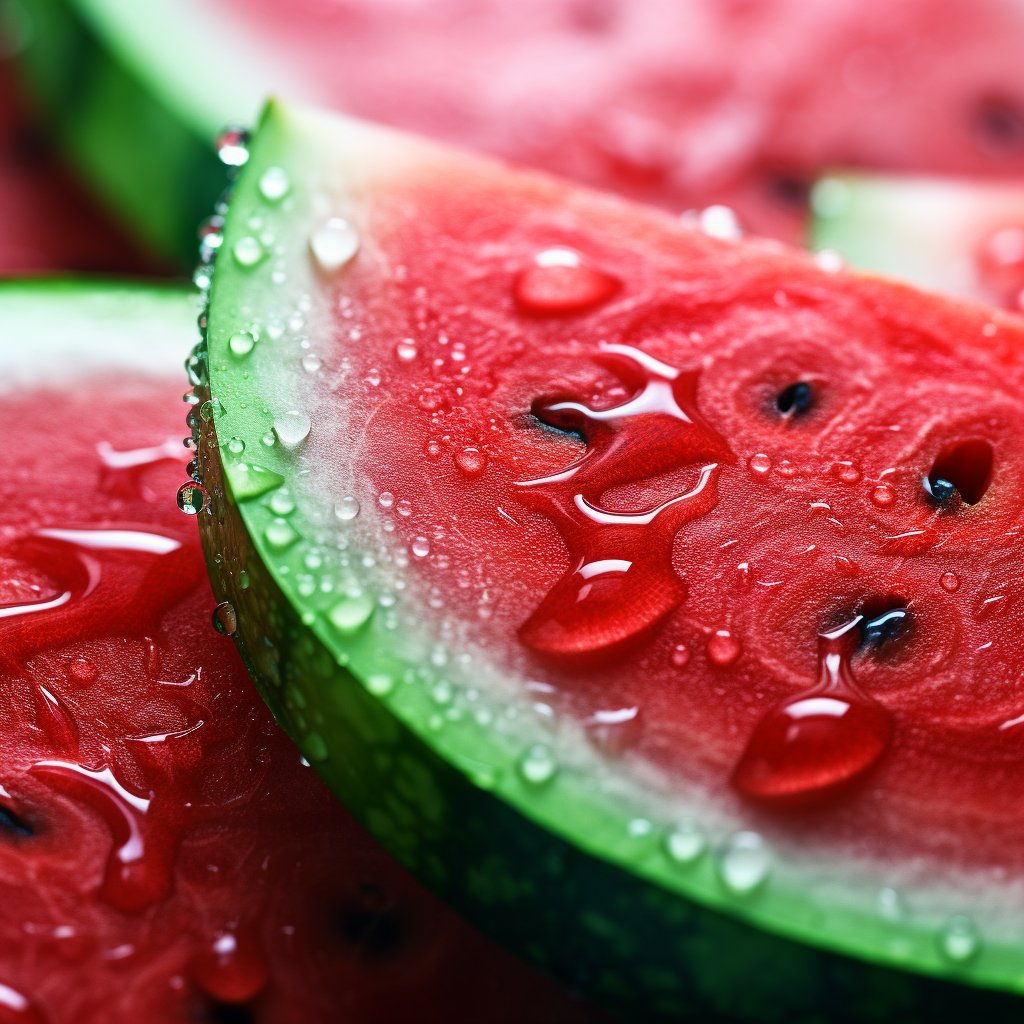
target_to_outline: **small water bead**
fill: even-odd
[[[418,354],[418,350],[412,338],[406,338],[399,342],[396,347],[396,355],[399,361],[407,363],[415,360]]]
[[[240,267],[247,269],[254,267],[264,258],[266,251],[262,243],[255,236],[243,236],[233,245],[232,254],[235,261]]]
[[[558,771],[558,763],[551,749],[544,744],[535,744],[528,748],[520,759],[517,766],[520,775],[525,782],[535,786],[542,785],[552,780]]]
[[[237,628],[237,616],[233,606],[228,600],[218,604],[211,615],[212,626],[221,634],[227,636],[233,636]]]
[[[251,579],[249,573],[244,569],[239,571],[238,576],[238,583],[241,590],[248,590],[251,584]]]
[[[337,272],[351,262],[358,253],[360,241],[357,231],[348,221],[340,217],[331,217],[321,223],[310,236],[309,245],[313,258],[322,271],[329,273]]]
[[[849,461],[836,462],[832,469],[833,475],[843,483],[848,485],[852,485],[860,482],[862,475],[861,471]]]
[[[757,476],[764,477],[770,473],[772,468],[772,462],[769,456],[763,453],[759,453],[754,455],[749,459],[748,464],[750,471]]]
[[[214,421],[215,417],[219,418],[225,414],[225,408],[218,398],[214,398],[205,402],[200,406],[199,415],[203,422],[208,423]]]
[[[283,482],[283,476],[256,464],[237,462],[225,464],[224,471],[236,501],[247,501],[259,497],[280,486]]]
[[[840,252],[834,249],[825,248],[817,251],[814,255],[814,261],[819,268],[828,273],[838,273],[845,269],[846,265],[845,259]]]
[[[469,478],[476,478],[483,474],[488,464],[488,456],[476,447],[467,447],[456,453],[453,457],[453,462],[460,475]]]
[[[770,875],[772,864],[771,853],[764,840],[758,833],[750,831],[741,831],[734,834],[720,856],[719,867],[719,875],[723,884],[729,891],[738,896],[749,895],[761,887]]]
[[[395,681],[392,676],[384,674],[373,674],[365,678],[364,682],[364,686],[368,692],[377,697],[387,697],[394,689]]]
[[[243,453],[245,449],[245,444],[244,440],[237,436],[232,436],[227,442],[225,446],[232,455],[239,455]]]
[[[262,953],[254,938],[244,933],[227,932],[217,936],[206,949],[197,954],[190,963],[190,971],[196,983],[206,994],[223,1003],[240,1004],[250,1001],[264,990],[269,980],[269,969]]]
[[[430,554],[430,545],[428,539],[422,536],[417,536],[410,546],[411,553],[418,558],[423,558]]]
[[[265,529],[264,536],[269,546],[276,550],[283,550],[290,546],[297,541],[299,536],[292,526],[284,519],[279,518],[272,521]]]
[[[885,919],[891,921],[897,921],[905,918],[907,912],[904,900],[898,891],[891,887],[885,887],[879,891],[878,900],[878,907],[880,915]]]
[[[975,958],[980,951],[982,943],[980,934],[973,920],[965,915],[957,915],[950,918],[939,932],[938,939],[939,950],[946,959],[955,964],[964,964]]]
[[[283,488],[278,490],[272,495],[268,502],[269,507],[274,514],[280,516],[286,516],[291,514],[295,509],[295,503],[289,491]]]
[[[956,572],[951,571],[947,571],[940,577],[940,585],[947,593],[954,593],[959,589],[960,583],[960,579]]]
[[[371,368],[368,372],[365,381],[373,387],[376,387],[380,385],[382,378],[380,371],[375,368]]]
[[[190,481],[179,488],[176,497],[178,508],[189,515],[196,515],[204,510],[208,505],[208,494],[202,486]]]
[[[393,494],[388,491],[383,491],[378,497],[378,504],[385,509],[390,509],[394,504],[395,499]]]
[[[690,662],[690,653],[688,648],[683,644],[678,644],[673,647],[670,658],[672,664],[675,668],[682,669]]]
[[[301,412],[293,410],[285,413],[276,418],[273,424],[273,431],[278,440],[286,448],[290,450],[295,449],[306,440],[311,430],[311,421],[309,417]]]
[[[85,688],[94,684],[99,679],[99,671],[96,665],[90,660],[84,657],[79,657],[71,660],[66,670],[66,675],[69,682],[80,688]]]
[[[349,495],[343,497],[335,504],[334,511],[335,517],[342,522],[350,522],[358,517],[360,509],[360,505],[358,500],[353,496]]]
[[[287,172],[281,167],[274,166],[266,169],[259,178],[258,188],[261,195],[268,202],[277,203],[288,195],[292,186]]]
[[[217,136],[215,143],[216,153],[221,163],[230,168],[240,168],[248,161],[250,134],[244,127],[234,125],[226,128]]]
[[[362,593],[353,595],[349,594],[337,601],[327,612],[327,618],[334,629],[344,636],[350,636],[361,630],[374,614],[376,605],[372,597]]]
[[[318,355],[314,353],[306,353],[301,360],[301,364],[304,371],[310,374],[316,373],[321,369],[322,361]]]
[[[588,262],[579,252],[567,247],[553,247],[536,254],[530,264],[517,274],[513,286],[514,298],[518,305],[527,312],[543,315],[567,314],[587,310],[606,301],[622,286],[617,278]]]
[[[742,648],[739,640],[727,629],[714,630],[708,638],[706,644],[707,656],[714,665],[725,667],[731,665],[739,658]]]
[[[239,330],[231,335],[228,343],[230,352],[237,357],[241,358],[250,354],[255,346],[257,339],[253,332],[246,330]]]
[[[424,452],[425,457],[430,461],[436,461],[443,455],[443,451],[439,443],[435,441],[429,441],[425,447]]]
[[[700,211],[697,216],[697,223],[699,228],[704,234],[717,239],[729,241],[739,241],[743,236],[743,231],[735,212],[728,206],[715,204],[707,207]]]
[[[410,501],[406,499],[401,499],[396,506],[396,510],[399,515],[403,517],[409,517],[412,513],[412,505]]]
[[[666,833],[663,844],[666,856],[675,864],[684,865],[692,864],[700,858],[707,848],[707,837],[702,828],[695,822],[688,820],[682,822]]]
[[[880,508],[889,508],[896,502],[896,491],[890,484],[879,484],[872,489],[871,494],[871,502]]]
[[[188,450],[194,452],[198,450],[198,443],[191,435],[182,439],[182,445]]]

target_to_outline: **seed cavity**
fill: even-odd
[[[0,835],[23,838],[31,837],[36,833],[31,825],[9,808],[0,803]]]
[[[990,443],[980,439],[971,439],[947,445],[941,449],[923,483],[924,490],[930,500],[941,507],[951,507],[957,495],[968,505],[979,504],[990,486],[993,474],[994,452]]]
[[[861,648],[876,651],[906,637],[913,623],[912,615],[906,601],[896,597],[870,599],[866,602],[862,612],[863,618],[860,625]]]
[[[777,411],[784,417],[797,417],[806,414],[811,408],[814,403],[814,392],[811,384],[805,381],[799,381],[786,386],[777,396],[775,402]]]

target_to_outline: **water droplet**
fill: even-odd
[[[314,353],[306,353],[301,360],[301,364],[305,372],[313,374],[319,371],[322,365],[320,357]]]
[[[399,515],[403,517],[409,517],[412,513],[412,505],[410,501],[406,499],[401,499],[396,506],[396,510]]]
[[[518,763],[518,769],[523,780],[532,785],[542,785],[554,778],[558,769],[558,764],[551,749],[543,744],[535,744],[528,748]]]
[[[664,840],[664,849],[667,856],[672,862],[682,865],[688,865],[693,863],[703,854],[707,847],[707,836],[697,823],[688,820],[682,822],[666,833]]]
[[[579,252],[565,247],[554,247],[538,253],[529,265],[516,276],[513,289],[515,300],[522,309],[535,314],[564,314],[584,311],[608,300],[621,287],[621,282],[613,276],[589,263]]]
[[[260,193],[265,200],[272,203],[278,202],[289,193],[291,186],[289,176],[283,168],[275,166],[266,169],[260,177],[258,185]]]
[[[750,831],[741,831],[734,834],[720,856],[719,875],[726,888],[735,895],[742,896],[750,894],[757,890],[768,878],[772,865],[771,854],[763,839],[758,833]]]
[[[265,257],[265,250],[261,242],[253,236],[243,236],[233,245],[232,254],[235,261],[240,267],[248,269],[257,265]]]
[[[872,489],[871,494],[871,500],[878,508],[889,508],[896,502],[896,491],[890,484],[879,484]]]
[[[228,600],[218,604],[211,615],[212,626],[222,635],[233,636],[237,628],[237,616],[233,606]]]
[[[283,482],[283,476],[256,464],[230,462],[223,467],[235,501],[247,501],[259,497],[280,486]]]
[[[341,269],[354,259],[359,249],[360,242],[358,234],[352,225],[342,217],[331,217],[318,226],[312,234],[309,243],[311,252],[315,261],[324,272],[332,273]]]
[[[953,593],[957,591],[960,585],[960,579],[956,572],[951,571],[947,571],[940,577],[940,584],[945,591],[949,593]]]
[[[749,459],[748,464],[751,472],[757,476],[763,477],[770,473],[772,466],[772,462],[769,456],[763,453],[759,453],[754,455]]]
[[[237,436],[232,436],[226,444],[226,446],[229,452],[234,455],[239,455],[243,453],[245,449],[245,445],[244,440]]]
[[[862,478],[862,474],[860,470],[849,461],[840,461],[833,465],[832,470],[833,475],[844,484],[851,485],[859,483]]]
[[[413,541],[410,547],[412,554],[419,558],[426,557],[430,551],[430,545],[428,539],[422,536],[417,536]]]
[[[378,504],[385,509],[390,509],[394,504],[394,495],[388,491],[383,491],[378,497]]]
[[[199,411],[200,418],[206,423],[210,423],[217,419],[221,418],[225,413],[225,409],[221,401],[215,397],[201,404]]]
[[[453,462],[460,475],[469,478],[479,477],[485,471],[488,464],[488,458],[486,454],[475,447],[466,447],[453,455]]]
[[[251,582],[249,573],[244,569],[239,571],[238,576],[238,581],[240,589],[244,591],[250,588]]]
[[[416,359],[418,352],[415,342],[412,338],[405,338],[396,345],[396,355],[399,361],[408,363]]]
[[[347,595],[334,604],[327,613],[328,620],[339,633],[345,636],[356,634],[370,619],[375,612],[375,602],[367,593],[357,595]]]
[[[237,168],[242,166],[248,161],[250,135],[247,129],[239,126],[228,126],[216,137],[215,148],[219,159],[226,167]]]
[[[701,231],[710,237],[728,241],[737,241],[743,238],[743,232],[736,214],[730,207],[722,205],[711,205],[700,211],[697,218],[698,225]]]
[[[840,252],[834,249],[825,248],[817,251],[814,255],[814,260],[819,268],[828,273],[838,273],[845,269],[846,264],[844,258]]]
[[[878,906],[880,915],[886,920],[897,921],[906,917],[906,908],[903,898],[897,890],[891,887],[883,887],[878,894]]]
[[[708,638],[706,644],[707,656],[713,664],[724,667],[733,664],[741,654],[741,645],[739,640],[727,629],[722,628],[714,631]]]
[[[967,963],[975,957],[980,950],[982,942],[980,934],[973,920],[965,915],[957,915],[950,918],[939,932],[938,941],[940,952],[950,961],[957,964]]]
[[[815,800],[852,781],[876,764],[887,748],[892,731],[888,712],[859,689],[853,676],[851,658],[866,630],[863,617],[858,615],[837,629],[818,637],[818,680],[814,687],[782,701],[765,714],[755,728],[732,775],[732,782],[744,796],[760,800],[795,803]],[[894,628],[895,612],[867,622],[867,627],[877,622],[879,629]]]
[[[66,670],[66,675],[69,682],[80,688],[85,688],[94,684],[99,677],[99,670],[92,661],[84,657],[78,657],[71,660]]]
[[[280,489],[273,494],[269,500],[268,505],[272,512],[279,516],[286,516],[291,514],[295,509],[295,503],[290,493],[285,489]]]
[[[349,522],[355,519],[359,515],[360,507],[358,500],[352,495],[342,497],[335,505],[334,512],[337,519],[343,522]]]
[[[270,547],[276,550],[282,550],[290,546],[298,540],[298,534],[286,520],[278,518],[272,521],[266,528],[264,532],[265,539]]]
[[[309,417],[303,413],[293,410],[285,413],[275,419],[273,426],[274,433],[282,445],[290,450],[296,448],[305,441],[311,430],[311,422]]]
[[[231,335],[229,339],[229,348],[232,354],[240,358],[246,356],[251,353],[256,343],[256,338],[253,332],[246,330],[239,330]]]
[[[208,504],[208,495],[204,488],[191,481],[179,487],[176,497],[178,508],[189,515],[196,515],[204,510]]]
[[[690,653],[687,647],[683,644],[678,644],[673,647],[671,655],[671,661],[673,666],[680,669],[685,667],[690,662]]]
[[[632,706],[597,711],[584,721],[588,740],[610,757],[619,757],[636,746],[643,732],[643,724],[639,709],[636,705]]]
[[[384,697],[390,694],[394,688],[394,677],[384,674],[374,674],[367,677],[364,681],[364,685],[368,692],[375,696]]]
[[[205,949],[195,955],[190,964],[190,971],[197,985],[210,997],[223,1003],[232,1004],[246,1003],[259,995],[267,985],[269,978],[269,970],[262,952],[253,937],[244,932],[225,932],[215,937]]]

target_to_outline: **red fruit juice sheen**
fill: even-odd
[[[66,391],[39,390],[5,397],[6,472],[0,484],[0,504],[8,511],[0,526],[0,724],[0,1023],[12,1024],[126,1024],[224,1019],[225,1006],[265,1024],[401,1020],[593,1020],[597,1017],[476,934],[417,885],[369,840],[304,763],[270,718],[228,641],[209,624],[212,605],[194,522],[176,509],[173,495],[186,459],[176,381],[92,378]]]

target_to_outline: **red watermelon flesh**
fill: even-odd
[[[404,586],[416,612],[401,629],[437,637],[483,676],[582,725],[600,749],[627,760],[606,770],[662,804],[651,814],[681,814],[689,806],[765,832],[795,876],[850,857],[843,885],[896,885],[969,897],[995,916],[1020,914],[1016,891],[991,884],[1024,868],[1024,822],[1015,797],[1023,783],[1020,624],[1024,339],[1018,319],[877,280],[830,272],[774,243],[725,244],[640,207],[312,111],[271,110],[256,166],[285,163],[295,205],[281,216],[251,186],[234,207],[238,225],[259,214],[286,255],[287,283],[274,282],[275,267],[217,269],[213,307],[225,339],[243,323],[292,325],[244,356],[212,355],[231,385],[215,391],[228,409],[218,426],[258,447],[262,420],[246,394],[255,380],[268,413],[282,414],[281,445],[302,444],[293,489],[311,523],[333,522],[332,502],[361,507],[342,544],[380,567],[382,590]],[[292,415],[306,424],[298,440],[288,440]],[[333,261],[342,232],[346,259]]]
[[[782,0],[682,4],[667,0],[631,4],[621,0],[527,0],[514,4],[468,0],[311,0],[283,6],[274,0],[220,0],[216,5],[239,52],[250,55],[235,68],[235,76],[255,76],[275,91],[527,163],[678,211],[717,202],[732,205],[750,230],[794,241],[802,237],[807,186],[824,169],[836,166],[1011,176],[1024,170],[1024,75],[1019,60],[1024,8],[1001,0],[899,0],[884,4]]]
[[[0,491],[6,514],[0,529],[0,904],[0,1021],[12,1024],[117,1024],[193,1022],[319,1022],[586,1020],[597,1018],[476,934],[411,880],[346,814],[270,719],[229,642],[209,625],[213,606],[195,530],[172,501],[184,454],[176,377],[82,375],[63,386],[36,387],[5,395],[6,469]]]

